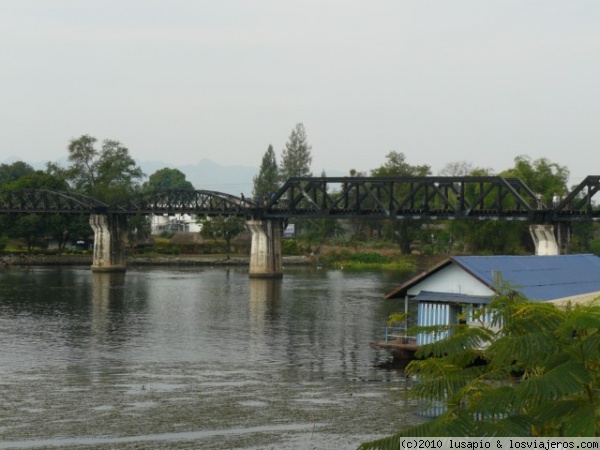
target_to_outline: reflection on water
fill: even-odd
[[[367,343],[380,337],[385,319],[398,305],[382,300],[383,294],[406,279],[408,274],[351,273],[302,269],[287,271],[283,280],[250,279],[245,269],[130,270],[127,274],[92,273],[88,268],[13,268],[0,274],[0,392],[3,403],[0,412],[0,448],[74,445],[78,448],[113,448],[118,443],[155,448],[354,448],[363,440],[385,434],[420,420],[403,394],[408,384],[399,370],[378,368],[388,360],[388,354],[370,349]]]
[[[91,333],[98,342],[107,342],[113,334],[113,329],[118,326],[119,318],[120,314],[115,314],[116,311],[122,311],[124,302],[125,273],[92,273],[92,292]]]

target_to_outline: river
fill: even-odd
[[[283,280],[250,280],[246,268],[163,268],[131,269],[125,274],[94,274],[86,267],[13,267],[0,273],[0,448],[131,449],[354,449],[363,441],[386,435],[422,420],[414,403],[404,396],[409,384],[401,369],[388,366],[389,353],[368,347],[369,342],[381,338],[386,318],[393,310],[401,310],[403,305],[383,300],[383,294],[404,281],[411,274],[286,268]]]

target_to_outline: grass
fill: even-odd
[[[342,268],[346,270],[411,270],[415,268],[415,263],[414,258],[386,249],[377,250],[371,249],[367,251],[359,251],[353,252],[345,248],[340,249],[326,249],[319,258],[319,262],[329,268]]]

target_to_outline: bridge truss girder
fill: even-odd
[[[10,214],[27,213],[44,213],[73,214],[90,213],[97,209],[107,208],[105,204],[93,198],[73,192],[59,191],[55,191],[43,189],[22,189],[20,190],[6,191],[0,192],[0,213]]]
[[[581,221],[600,221],[600,211],[593,201],[600,190],[600,176],[588,176],[557,205],[543,205],[533,191],[518,179],[495,177],[409,177],[405,178],[325,177],[291,178],[277,192],[257,203],[221,192],[198,190],[169,190],[144,192],[109,205],[90,197],[73,192],[31,189],[0,192],[0,214],[54,213],[59,214],[164,214],[231,215],[257,219],[286,219],[296,217],[323,218],[353,218],[376,219],[380,218],[419,219],[525,220],[540,224]]]
[[[507,179],[499,177],[411,177],[403,178],[339,177],[309,177],[289,179],[278,192],[273,194],[261,212],[263,217],[363,218],[430,219],[519,220],[531,220],[539,204],[534,193],[518,179]]]
[[[254,207],[253,203],[228,194],[215,191],[197,190],[161,190],[144,192],[112,204],[108,208],[109,212],[128,214],[167,214],[171,215],[180,214],[217,215],[250,216],[249,209]]]
[[[588,176],[566,196],[558,205],[554,205],[550,221],[555,222],[598,221],[600,221],[600,209],[594,204],[594,196],[600,192],[600,176],[595,176]]]

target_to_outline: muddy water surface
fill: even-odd
[[[408,386],[401,370],[378,367],[390,358],[387,353],[370,349],[367,342],[381,337],[386,316],[399,305],[382,300],[382,294],[401,283],[410,274],[353,273],[304,269],[286,270],[284,280],[251,280],[244,269],[165,269],[129,270],[126,275],[92,274],[88,268],[33,268],[12,268],[0,273],[0,449],[17,448],[124,449],[353,449],[362,441],[385,435],[421,420],[403,394]]]

